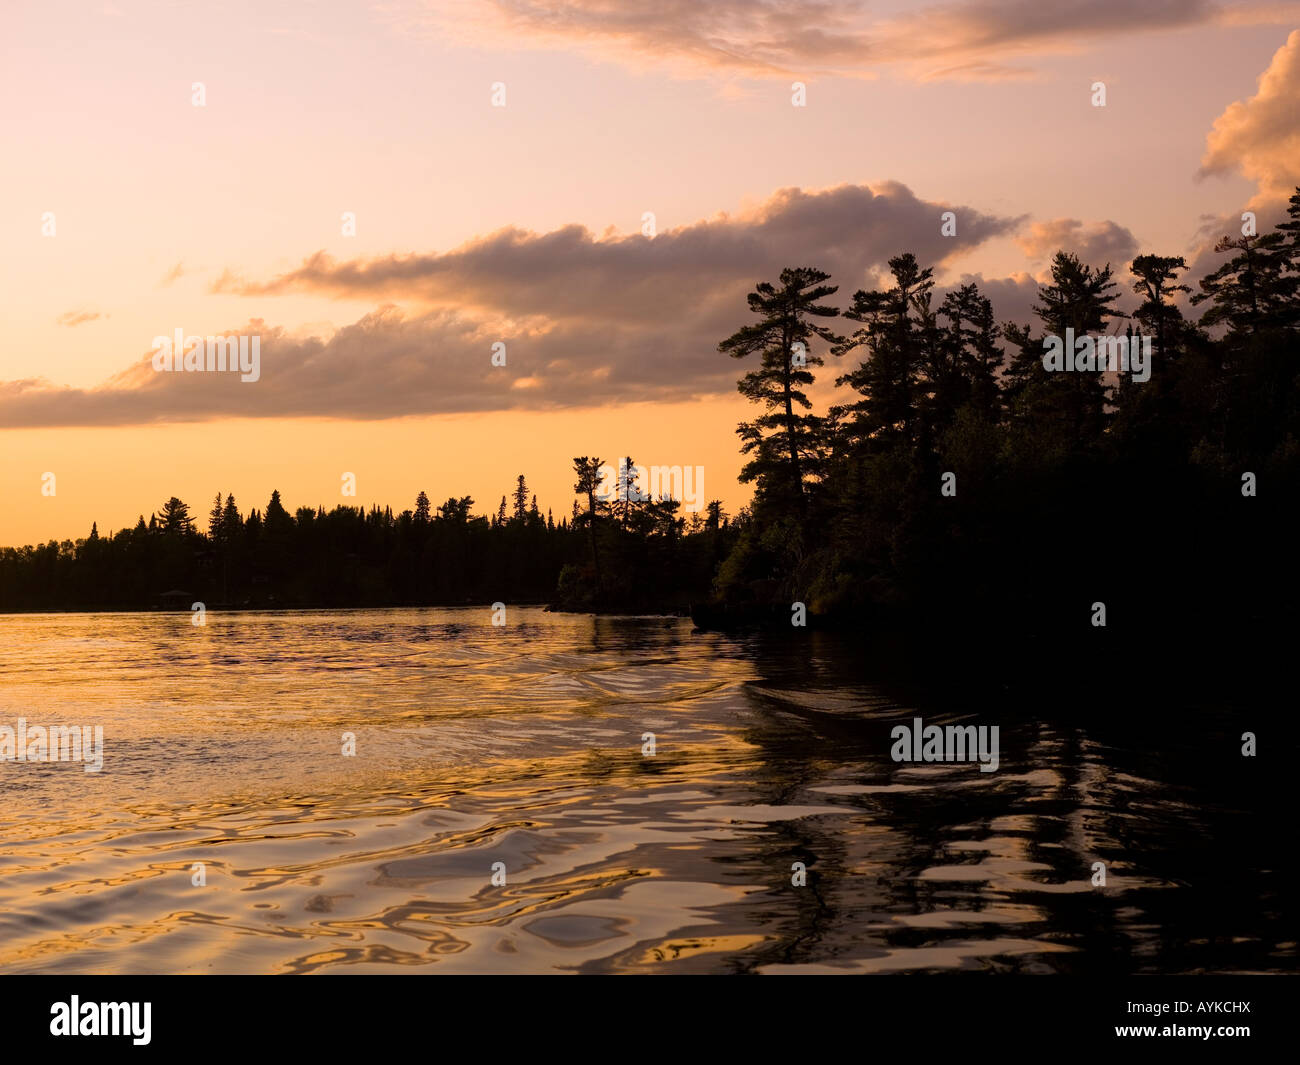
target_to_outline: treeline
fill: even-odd
[[[1294,506],[1300,484],[1300,293],[1300,196],[1297,189],[1285,222],[1272,232],[1220,240],[1223,263],[1190,293],[1181,256],[1141,255],[1128,266],[1138,306],[1130,316],[1116,309],[1121,287],[1109,264],[1098,268],[1062,251],[1055,256],[1029,323],[997,323],[989,300],[971,283],[937,298],[931,272],[907,253],[889,261],[890,285],[856,293],[844,313],[826,302],[838,289],[816,268],[789,268],[748,296],[754,320],[721,343],[720,351],[756,364],[738,384],[760,413],[737,430],[749,459],[741,478],[756,485],[751,518],[717,577],[713,617],[784,611],[803,601],[812,616],[955,630],[998,640],[1010,655],[1034,637],[1104,632],[1130,639],[1127,654],[1143,654],[1141,638],[1168,630],[1226,634],[1294,620],[1297,593]],[[1149,337],[1153,356],[1141,372],[1047,369],[1045,337]],[[840,402],[815,413],[806,393],[827,357],[848,363],[836,380]],[[1175,298],[1180,292],[1205,311],[1190,321]]]
[[[290,515],[276,490],[265,509],[241,513],[232,495],[214,497],[204,528],[185,502],[175,497],[132,527],[101,538],[96,523],[87,539],[0,551],[0,610],[189,608],[197,600],[209,607],[320,607],[552,602],[580,609],[684,610],[708,581],[739,532],[715,501],[705,514],[679,515],[677,502],[638,500],[634,474],[628,502],[595,498],[557,522],[549,512],[543,517],[521,474],[508,504],[506,497],[492,516],[473,515],[471,497],[451,498],[435,509],[422,491],[413,508],[394,515],[390,508],[300,508]],[[583,492],[602,460],[575,460]]]
[[[611,492],[599,457],[576,457],[573,511],[559,520],[539,512],[522,476],[493,515],[474,515],[470,497],[452,498],[434,510],[422,492],[411,511],[305,508],[289,515],[275,492],[265,510],[242,514],[231,496],[215,498],[203,530],[178,498],[114,536],[0,551],[0,610],[173,607],[185,598],[236,606],[322,606],[545,602],[575,610],[676,611],[691,606],[702,624],[773,619],[787,627],[802,605],[809,618],[894,629],[950,630],[965,639],[997,640],[1009,654],[1028,641],[1103,633],[1126,640],[1106,653],[1139,654],[1156,633],[1202,634],[1208,641],[1293,626],[1298,595],[1294,505],[1300,486],[1300,193],[1297,189],[1285,221],[1270,233],[1222,239],[1223,264],[1190,292],[1181,256],[1139,255],[1125,280],[1138,300],[1131,316],[1117,309],[1121,286],[1112,270],[1059,251],[1028,323],[1001,322],[975,283],[937,296],[931,270],[906,253],[890,260],[887,287],[854,293],[845,311],[826,302],[838,289],[813,267],[788,268],[747,297],[753,320],[719,345],[721,352],[754,365],[738,382],[759,413],[738,428],[753,504],[730,521],[716,502],[688,517],[674,500],[647,498],[629,458]],[[1151,357],[1123,368],[1048,369],[1045,339],[1117,337]],[[838,402],[815,412],[807,392],[828,358],[839,361]],[[1195,321],[1183,313],[1180,293],[1202,311]]]

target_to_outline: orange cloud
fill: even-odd
[[[1259,79],[1257,93],[1247,100],[1234,102],[1216,119],[1207,138],[1207,147],[1200,169],[1201,176],[1239,173],[1256,183],[1258,191],[1250,206],[1255,207],[1286,199],[1300,182],[1300,30],[1295,30],[1276,54]]]
[[[908,249],[928,264],[940,264],[1020,225],[1022,220],[920,199],[900,183],[845,185],[823,190],[781,189],[753,210],[710,218],[646,237],[639,234],[598,238],[583,226],[569,225],[541,235],[509,227],[445,253],[418,253],[339,262],[320,251],[286,274],[262,282],[241,280],[227,270],[213,288],[261,301],[281,293],[304,292],[376,301],[376,309],[330,336],[295,337],[258,319],[224,333],[260,337],[260,381],[244,382],[230,373],[160,373],[143,354],[109,382],[92,389],[62,388],[36,380],[0,383],[0,426],[127,424],[202,420],[226,416],[382,419],[409,415],[516,409],[546,410],[642,401],[673,402],[734,392],[735,366],[716,352],[716,344],[747,319],[746,296],[756,283],[776,277],[785,265],[814,265],[828,270],[847,296],[875,274],[890,257]],[[941,215],[951,209],[959,218],[958,237],[943,237]],[[492,346],[507,343],[507,366],[492,365]]]
[[[1285,22],[1295,17],[1296,4],[1218,3],[1204,0],[998,0],[935,4],[900,15],[880,16],[863,0],[596,0],[439,0],[389,10],[402,25],[473,44],[510,44],[524,48],[568,48],[634,67],[659,66],[684,76],[719,75],[782,77],[817,74],[872,78],[883,67],[895,68],[921,80],[1007,80],[1034,75],[1031,68],[1007,64],[1007,60],[1078,52],[1085,46],[1107,39],[1208,24],[1247,25]]]
[[[1027,232],[1015,238],[1015,242],[1028,258],[1036,260],[1046,258],[1061,250],[1074,253],[1084,262],[1101,265],[1109,262],[1117,266],[1127,265],[1139,247],[1136,237],[1127,228],[1109,220],[1087,224],[1077,219],[1059,218],[1032,224]]]
[[[56,319],[57,324],[68,327],[73,327],[97,320],[105,316],[98,312],[86,311],[70,311],[62,314]]]

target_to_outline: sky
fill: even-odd
[[[1118,271],[1141,252],[1187,256],[1193,280],[1217,263],[1209,247],[1252,209],[1267,226],[1300,180],[1300,4],[1155,0],[995,0],[938,4],[728,0],[464,0],[436,3],[72,3],[7,0],[0,10],[0,276],[0,546],[72,539],[133,524],[175,494],[204,516],[218,490],[247,511],[279,489],[287,507],[373,503],[408,509],[421,489],[437,502],[468,494],[489,514],[523,472],[543,511],[570,512],[574,455],[703,468],[704,496],[744,505],[735,424],[753,415],[734,384],[748,366],[718,353],[716,344],[749,320],[744,295],[791,264],[830,271],[843,307],[856,289],[875,287],[889,257],[912,250],[944,286],[976,278],[1003,320],[1028,322],[1037,282],[1058,247]],[[155,337],[256,334],[261,375],[157,372]],[[829,364],[814,396],[823,403],[840,368]],[[956,214],[956,235],[941,235],[942,212]],[[342,496],[345,472],[355,475],[357,496]]]

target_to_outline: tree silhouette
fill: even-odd
[[[749,309],[760,318],[721,342],[718,349],[736,359],[759,355],[760,365],[740,379],[737,390],[764,409],[759,417],[738,427],[743,453],[752,456],[741,472],[741,482],[757,481],[757,491],[762,498],[780,498],[803,508],[807,465],[815,463],[820,450],[819,418],[798,412],[812,408],[804,389],[815,381],[811,369],[823,364],[822,358],[807,349],[814,336],[834,346],[842,339],[814,319],[836,317],[837,308],[818,302],[836,293],[837,287],[823,284],[830,276],[817,269],[802,267],[782,270],[778,286],[762,281],[748,297]]]
[[[526,521],[528,510],[528,501],[529,495],[524,475],[519,474],[513,498],[513,520],[520,523]]]
[[[581,517],[588,531],[592,562],[596,582],[597,596],[602,594],[604,586],[600,563],[597,526],[599,515],[599,506],[597,495],[602,476],[603,461],[599,457],[591,458],[583,456],[574,458],[573,467],[577,480],[574,485],[574,490],[577,495],[586,497],[588,504],[587,513]]]
[[[1201,291],[1192,296],[1191,303],[1195,306],[1208,301],[1212,304],[1199,321],[1203,327],[1226,325],[1234,332],[1249,333],[1263,329],[1292,327],[1297,323],[1296,290],[1297,277],[1294,268],[1294,232],[1289,244],[1287,231],[1280,230],[1259,236],[1223,237],[1215,246],[1215,252],[1234,251],[1238,253],[1198,282]]]
[[[1103,598],[1114,607],[1115,630],[1219,632],[1230,617],[1235,631],[1287,630],[1284,612],[1300,595],[1290,512],[1300,488],[1300,387],[1294,348],[1300,320],[1300,196],[1298,189],[1281,226],[1261,236],[1220,241],[1227,259],[1203,280],[1189,304],[1182,257],[1142,254],[1129,266],[1138,306],[1124,331],[1130,346],[1155,335],[1150,380],[1129,372],[1049,371],[1040,334],[1104,335],[1120,320],[1112,272],[1058,252],[1034,307],[1037,324],[997,323],[991,302],[970,282],[942,291],[911,253],[893,257],[886,287],[855,293],[845,312],[855,332],[837,337],[828,274],[811,267],[789,268],[746,298],[753,319],[718,346],[729,357],[759,356],[737,386],[761,411],[739,427],[754,502],[729,520],[718,500],[687,516],[679,500],[650,498],[629,456],[612,482],[600,457],[575,457],[572,514],[557,523],[517,476],[510,521],[505,495],[492,517],[474,516],[470,496],[450,497],[432,513],[426,492],[395,517],[388,506],[300,507],[290,516],[276,490],[264,510],[241,515],[232,494],[214,497],[203,534],[177,496],[129,528],[80,540],[0,550],[0,610],[149,608],[174,603],[176,591],[225,606],[355,606],[530,601],[583,610],[718,610],[730,618],[788,619],[791,602],[805,602],[810,616],[902,632],[944,630],[955,647],[993,633],[1038,632],[1070,632],[1073,604]],[[811,343],[849,360],[825,414],[814,413],[807,391],[822,360]],[[1210,304],[1197,322],[1185,308]]]
[[[192,532],[192,521],[189,514],[189,507],[174,495],[162,507],[162,528],[164,533],[170,536],[182,536]]]
[[[922,371],[920,338],[916,314],[918,305],[929,307],[925,301],[933,287],[932,269],[919,267],[913,254],[908,253],[888,260],[895,286],[887,290],[857,291],[845,317],[862,325],[836,346],[833,351],[839,357],[863,348],[867,356],[858,368],[839,377],[837,384],[846,384],[863,397],[838,408],[837,412],[850,417],[845,430],[859,447],[871,440],[883,447],[914,441],[917,416],[917,391]]]

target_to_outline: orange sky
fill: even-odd
[[[177,493],[202,515],[218,490],[259,508],[278,486],[288,507],[356,502],[408,507],[422,488],[436,501],[470,493],[487,514],[523,471],[544,509],[569,512],[574,454],[632,455],[643,464],[703,466],[706,496],[743,504],[734,423],[750,415],[733,386],[744,367],[716,353],[717,342],[746,321],[745,292],[786,265],[818,265],[833,272],[843,301],[904,249],[937,266],[940,283],[980,274],[1001,318],[1024,319],[1044,262],[1060,244],[1118,266],[1144,250],[1196,258],[1248,206],[1268,218],[1300,176],[1294,102],[1300,94],[1300,20],[1289,4],[1156,5],[1139,15],[1129,2],[937,4],[917,23],[908,4],[836,5],[833,18],[814,3],[573,3],[295,4],[170,5],[116,2],[93,4],[8,3],[0,17],[0,111],[6,154],[0,209],[5,336],[0,371],[0,546],[120,529]],[[152,371],[152,337],[258,331],[263,372],[257,383]],[[958,237],[939,236],[939,213],[957,212]],[[341,473],[357,474],[358,498],[340,496]],[[791,106],[791,82],[807,85],[807,107]],[[1106,82],[1107,106],[1091,106],[1091,85]],[[495,341],[507,344],[507,366],[489,363]],[[41,495],[43,473],[56,474],[57,494]],[[343,234],[342,212],[356,213],[356,235]],[[490,100],[496,82],[507,87],[504,108]]]

